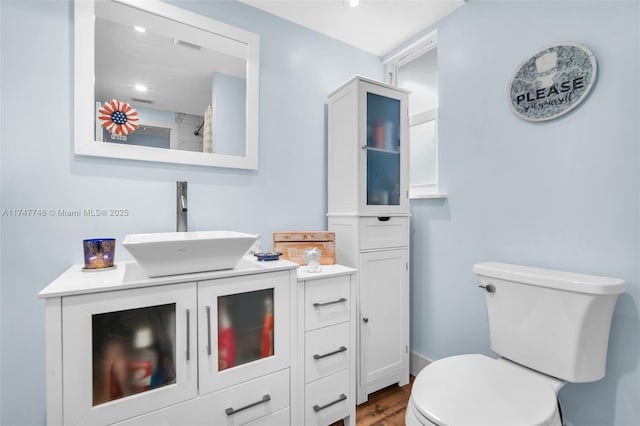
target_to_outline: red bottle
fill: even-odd
[[[263,324],[262,336],[261,345],[261,357],[263,358],[271,356],[274,354],[273,341],[274,317],[273,319],[273,301],[271,296],[267,296],[265,299],[265,314]]]
[[[235,341],[234,332],[228,310],[227,304],[222,299],[219,304],[218,342],[218,370],[221,371],[233,367],[235,360]]]

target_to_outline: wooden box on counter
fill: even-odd
[[[327,265],[335,264],[336,257],[335,252],[335,233],[328,231],[279,231],[273,233],[273,252],[282,252],[282,258],[304,265],[308,264],[304,259],[304,251],[315,247],[321,251],[320,265]]]

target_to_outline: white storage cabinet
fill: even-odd
[[[409,380],[409,291],[408,254],[409,246],[408,163],[409,155],[408,132],[407,92],[389,85],[360,77],[353,77],[329,96],[328,193],[328,229],[336,233],[336,262],[358,269],[357,310],[358,367],[357,371],[356,400],[359,405],[368,399],[368,394],[394,383],[407,384]]]

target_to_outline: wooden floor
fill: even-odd
[[[408,385],[401,387],[397,385],[393,385],[371,394],[367,402],[356,407],[356,426],[404,426],[405,413],[407,404],[409,399],[414,378],[412,376]],[[336,426],[343,425],[342,420],[330,426]]]

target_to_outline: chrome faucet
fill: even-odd
[[[177,232],[187,232],[187,181],[177,181],[177,210],[176,214],[177,220]]]

